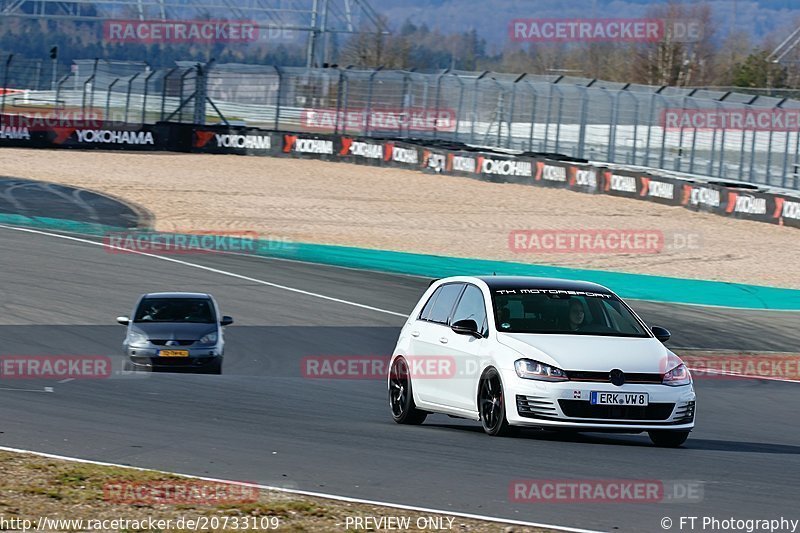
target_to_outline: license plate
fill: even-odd
[[[648,393],[625,393],[592,391],[590,395],[590,403],[593,405],[610,405],[633,406],[647,406],[649,403],[649,397]]]
[[[159,356],[164,357],[189,357],[189,350],[159,350]]]

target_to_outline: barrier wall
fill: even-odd
[[[465,145],[430,141],[415,142],[324,134],[306,134],[249,128],[202,126],[173,123],[158,123],[154,125],[136,125],[113,123],[66,123],[37,121],[16,115],[3,117],[0,133],[0,146],[59,148],[179,151],[201,153],[254,155],[316,159],[409,169],[463,176],[495,182],[511,182],[566,189],[593,194],[607,194],[713,213],[724,216],[800,227],[800,197],[753,185],[709,180],[679,178],[660,174],[656,171],[642,172],[612,168],[583,161],[564,160],[556,154],[526,154],[518,155],[473,149]]]

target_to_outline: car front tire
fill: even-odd
[[[509,425],[506,417],[505,408],[505,398],[499,374],[493,367],[485,372],[479,383],[478,396],[478,408],[482,425],[485,432],[492,436],[512,436],[516,433],[516,429]]]
[[[427,416],[427,412],[417,409],[413,399],[413,394],[410,374],[407,363],[402,357],[397,357],[392,364],[389,377],[389,402],[393,420],[398,424],[417,425],[423,423]]]
[[[689,431],[654,430],[656,431],[649,431],[648,434],[653,444],[659,447],[672,448],[680,447],[687,439],[689,435]]]

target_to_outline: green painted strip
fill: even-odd
[[[520,275],[584,280],[601,284],[610,288],[624,298],[665,302],[755,309],[800,310],[800,290],[773,287],[605,271],[589,270],[520,263],[429,255],[341,246],[263,240],[259,240],[254,253],[259,256],[279,258],[392,273],[409,274],[436,278],[457,275]],[[10,214],[0,214],[0,223],[80,233],[97,236],[109,233],[124,233],[132,230],[110,226],[42,217],[28,217]],[[230,236],[225,236],[232,249],[241,248],[248,250],[249,239]]]
[[[432,277],[443,277],[455,275],[516,275],[577,279],[598,283],[608,287],[624,298],[666,302],[757,309],[800,310],[800,290],[732,283],[581,269],[509,262],[428,255],[327,245],[296,243],[282,245],[278,242],[262,241],[258,255],[388,272],[410,274]]]
[[[32,217],[16,214],[0,213],[0,223],[10,225],[43,229],[72,232],[90,235],[96,235],[101,236],[109,232],[113,232],[130,231],[123,228],[93,223],[45,217]]]

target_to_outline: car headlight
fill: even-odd
[[[518,376],[524,379],[531,379],[545,381],[567,381],[568,379],[564,370],[529,359],[520,359],[515,362],[515,369]]]
[[[680,386],[692,383],[691,373],[685,364],[681,363],[664,375],[662,383],[671,386]]]
[[[218,337],[217,332],[211,332],[207,334],[200,338],[199,343],[204,344],[212,344],[217,342]]]
[[[148,344],[149,340],[146,334],[136,332],[131,332],[128,336],[128,343],[131,345],[144,345]]]

